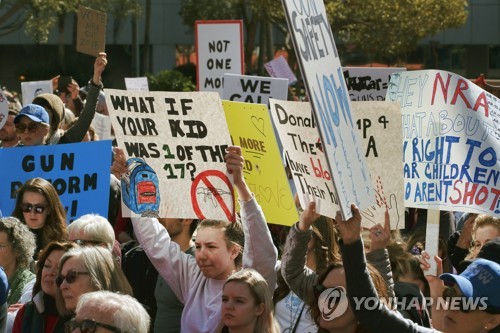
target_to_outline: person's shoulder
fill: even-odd
[[[0,267],[0,305],[2,305],[6,302],[9,290],[9,288],[8,279],[4,270],[3,267]]]

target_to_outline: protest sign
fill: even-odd
[[[325,170],[331,172],[343,217],[348,218],[352,216],[350,205],[354,203],[361,209],[365,209],[376,201],[367,165],[358,143],[358,139],[351,111],[350,101],[332,31],[327,18],[324,4],[322,0],[282,0],[289,29],[305,83],[307,93],[312,103],[313,111],[316,119],[328,165],[324,166]]]
[[[289,185],[269,114],[266,105],[223,101],[223,105],[232,140],[237,145],[241,147],[245,159],[244,176],[247,183],[262,208],[268,223],[290,226],[298,220],[298,214]]]
[[[405,204],[410,207],[470,212],[495,216],[500,216],[500,164],[498,154],[500,150],[500,100],[459,75],[443,71],[428,70],[396,73],[392,75],[386,99],[399,102],[402,111],[403,145],[405,187]]]
[[[33,99],[39,95],[45,93],[53,93],[52,86],[52,80],[44,80],[42,81],[35,81],[21,82],[22,102],[23,106],[32,103]]]
[[[344,77],[351,101],[384,101],[386,94],[390,77],[391,74],[407,70],[406,68],[394,67],[344,67],[343,70]]]
[[[91,124],[95,131],[95,132],[98,136],[99,140],[104,140],[113,139],[112,135],[111,134],[111,121],[109,116],[100,114],[99,113],[95,113]]]
[[[265,69],[271,77],[282,78],[288,79],[288,84],[290,85],[295,83],[298,80],[288,64],[285,58],[282,55],[264,64]]]
[[[376,199],[375,204],[362,211],[364,226],[371,227],[378,223],[383,225],[386,207],[390,214],[391,229],[400,229],[405,227],[404,186],[402,152],[402,133],[401,114],[399,104],[395,102],[352,102],[352,108],[353,114],[356,120],[360,141],[372,180]]]
[[[224,85],[223,78],[224,73],[243,74],[244,70],[243,35],[242,24],[241,20],[216,20],[212,21],[195,21],[195,33],[197,61],[197,90],[202,91],[215,91],[222,95]]]
[[[125,82],[126,90],[145,91],[149,91],[148,81],[147,77],[137,77],[133,78],[124,78]]]
[[[4,126],[7,120],[9,109],[9,105],[7,97],[1,89],[0,90],[0,129]]]
[[[223,100],[236,101],[250,103],[258,103],[268,105],[268,99],[273,98],[283,100],[287,100],[288,88],[288,84],[286,79],[274,78],[255,76],[229,74],[225,73],[224,76],[224,81],[225,83],[222,96]]]
[[[317,201],[316,210],[319,214],[333,218],[340,209],[338,196],[335,191],[331,172],[327,168],[326,158],[322,147],[315,119],[312,117],[311,106],[309,102],[295,102],[270,99],[270,105],[271,115],[274,125],[278,132],[283,146],[284,153],[294,181],[301,207],[305,209],[310,201]]]
[[[110,186],[110,169],[112,152],[111,147],[111,141],[98,141],[92,142],[57,145],[48,145],[0,149],[0,202],[0,209],[6,216],[14,210],[17,189],[27,180],[38,177],[43,178],[52,183],[59,195],[62,203],[67,212],[67,221],[70,222],[85,214],[94,212],[107,218]]]
[[[80,5],[78,9],[77,26],[77,40],[76,51],[82,53],[97,57],[100,52],[105,52],[105,41],[106,33],[107,13],[89,8]]]
[[[147,165],[152,179],[144,193],[136,193],[138,201],[156,203],[159,217],[184,218],[210,218],[231,221],[234,217],[234,200],[232,182],[232,176],[226,173],[224,157],[226,149],[231,143],[230,137],[220,98],[217,93],[203,92],[186,93],[176,92],[143,92],[106,89],[106,100],[118,146],[123,149],[129,158],[135,158],[130,165],[138,164]],[[132,187],[134,178],[130,177],[126,181],[133,197]],[[122,196],[125,190],[122,183]],[[153,171],[157,176],[152,176]]]

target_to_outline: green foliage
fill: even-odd
[[[155,75],[147,74],[149,85],[149,89],[152,91],[167,91],[188,92],[197,90],[195,86],[189,77],[184,76],[181,72],[174,70],[165,70],[160,72]]]
[[[181,0],[181,8],[179,14],[183,19],[183,23],[193,29],[196,20],[236,19],[241,19],[241,16],[238,12],[238,0]]]

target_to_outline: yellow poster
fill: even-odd
[[[284,225],[289,226],[298,221],[298,215],[279,150],[268,111],[266,105],[226,101],[222,101],[229,129],[233,144],[241,146],[245,161],[244,176],[247,183],[263,210],[268,223]]]

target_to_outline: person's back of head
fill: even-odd
[[[111,251],[113,248],[115,241],[115,236],[113,228],[107,219],[97,214],[86,214],[71,223],[68,227],[68,240],[75,241],[80,245],[93,244],[93,245],[104,244]]]
[[[76,318],[80,321],[93,318],[82,318],[85,317],[93,317],[88,315],[92,313],[94,318],[99,315],[103,318],[102,321],[106,321],[105,325],[113,326],[121,332],[148,333],[150,325],[150,317],[142,305],[133,297],[108,291],[96,291],[82,295],[79,300],[76,310]]]

